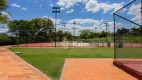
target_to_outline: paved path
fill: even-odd
[[[126,73],[120,69],[114,66],[113,66],[112,62],[113,64],[113,59],[66,59],[66,61],[64,65],[64,68],[62,73],[61,80],[137,80],[137,79]]]
[[[0,47],[0,80],[51,80],[49,79],[48,78],[48,77],[32,66],[30,65],[20,58],[6,48],[4,48]]]

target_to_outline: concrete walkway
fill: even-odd
[[[0,47],[0,80],[50,80],[48,77],[32,66],[30,65],[20,58],[6,48],[4,48]]]
[[[66,59],[64,66],[63,72],[62,73],[61,80],[138,80],[120,69],[114,66],[113,65],[113,59]]]

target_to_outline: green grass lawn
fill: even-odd
[[[142,49],[140,48],[117,48],[116,51],[116,58],[137,58],[135,59],[139,58],[142,58]]]
[[[103,48],[88,48],[90,49],[85,48],[79,49],[80,48],[72,49],[61,49],[55,48],[57,49],[47,48],[9,48],[11,51],[16,52],[22,52],[23,54],[18,55],[29,63],[37,68],[50,77],[55,80],[58,80],[60,78],[62,70],[64,64],[65,58],[112,58],[114,57],[113,53],[113,49]]]

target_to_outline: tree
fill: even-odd
[[[36,37],[35,38],[34,41],[36,39],[40,39],[38,41],[42,40],[44,41],[48,41],[52,40],[50,39],[54,37],[51,36],[55,36],[53,34],[54,30],[54,26],[52,20],[47,18],[41,19],[43,18],[36,18],[32,20],[31,21],[30,23],[34,34],[32,35]]]
[[[142,26],[140,26],[141,33],[140,31],[141,35],[142,33]]]
[[[6,34],[0,34],[0,45],[11,45],[12,43],[12,41],[10,37]]]
[[[119,29],[118,28],[117,33],[123,35],[127,33],[129,33],[130,30],[125,28],[121,28],[123,29]]]
[[[106,33],[107,32],[103,31],[99,34],[99,37],[106,37]]]
[[[122,27],[121,32],[122,35],[127,33],[131,30],[124,28],[123,29]]]
[[[7,0],[0,0],[0,12],[2,10],[6,10],[8,6],[7,4]]]
[[[3,14],[1,11],[6,10],[8,6],[7,4],[7,0],[0,0],[0,23],[7,23],[8,19],[8,16]]]
[[[131,30],[133,31],[131,33],[134,35],[140,35],[141,33],[141,29],[139,28],[132,28]]]
[[[64,36],[64,34],[62,30],[58,30],[57,33],[57,39],[58,41],[62,41]]]
[[[87,40],[87,38],[91,35],[89,34],[93,32],[92,31],[87,29],[85,30],[81,30],[80,33],[80,38],[85,39],[86,42]]]
[[[67,30],[64,34],[65,37],[69,40],[73,40],[73,34],[72,36],[71,32],[67,32]]]
[[[57,40],[59,41],[63,41],[64,38],[69,39],[67,40],[72,40],[73,39],[73,35],[69,32],[68,31],[64,32],[62,30],[58,30],[57,33]]]
[[[31,42],[29,43],[34,42],[44,42],[51,41],[51,37],[53,41],[53,37],[51,35],[55,34],[54,33],[54,28],[53,30],[54,26],[52,20],[46,18],[42,19],[44,18],[36,18],[28,21],[24,20],[18,20],[10,21],[8,25],[9,27],[9,31],[13,33],[18,37],[20,42],[23,43]]]
[[[28,30],[32,29],[29,27],[31,26],[28,26],[29,21],[21,20],[16,20],[9,22],[8,27],[9,25],[9,32],[13,33],[13,34],[17,36],[15,37],[20,37],[16,39],[19,39],[21,43],[27,42],[27,37],[29,37],[29,35],[30,35]]]

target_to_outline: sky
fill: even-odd
[[[8,0],[8,2],[9,8],[4,12],[4,10],[2,14],[9,15],[5,13],[6,12],[8,12],[12,15],[7,17],[9,17],[9,20],[30,20],[34,18],[40,17],[41,18],[50,17],[54,22],[54,18],[55,14],[52,13],[52,7],[57,6],[61,7],[61,12],[57,17],[57,29],[63,29],[62,23],[67,23],[66,27],[66,31],[74,32],[72,30],[72,28],[74,27],[73,23],[72,25],[73,21],[76,21],[76,35],[80,34],[79,33],[79,30],[88,29],[92,30],[93,31],[97,31],[99,32],[106,29],[104,23],[106,20],[109,24],[109,31],[113,32],[113,13],[124,6],[125,5],[132,1],[133,0]],[[127,12],[130,14],[133,19],[136,19],[140,17],[135,15],[133,10],[130,9],[136,8],[135,7],[136,5],[132,6],[134,7],[130,7],[130,8]],[[4,29],[1,28],[0,32],[3,32],[7,30],[6,28]],[[97,30],[95,30],[95,27],[97,27]]]

